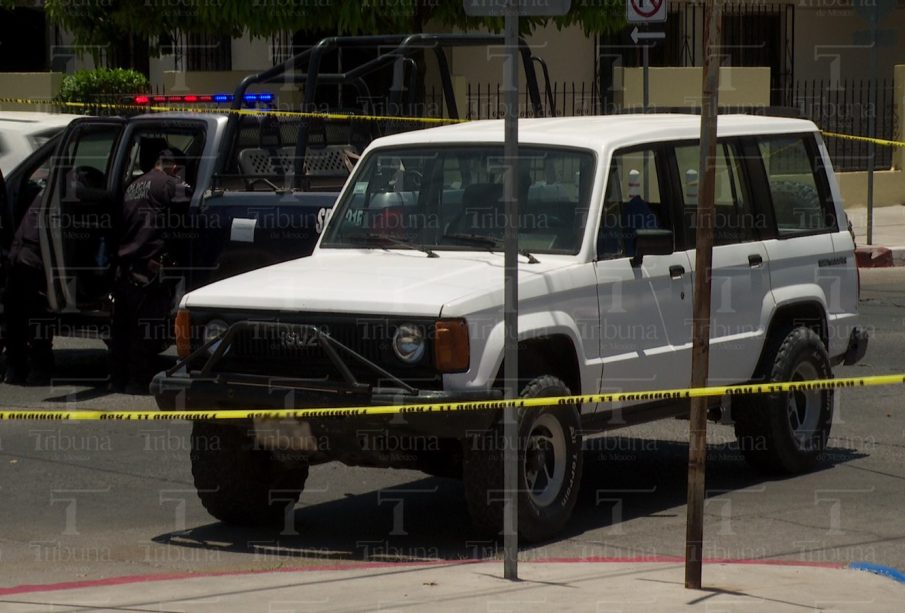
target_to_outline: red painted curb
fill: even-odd
[[[857,247],[855,251],[857,266],[861,268],[869,268],[890,267],[894,266],[894,263],[892,251],[886,247]]]
[[[259,574],[372,569],[427,566],[456,566],[464,564],[500,564],[500,560],[447,560],[408,562],[355,562],[347,564],[335,564],[316,566],[193,573],[189,572],[126,576],[101,579],[63,582],[47,584],[27,584],[0,589],[0,596],[4,596],[40,592],[61,591],[132,584],[204,578],[255,575]],[[577,558],[551,558],[532,560],[531,563],[567,564],[608,564],[653,563],[670,564],[683,563],[685,558],[670,556],[637,556],[621,558],[599,557]],[[841,563],[786,560],[729,559],[707,559],[704,564],[731,564],[827,568],[832,569],[842,569],[847,566]]]

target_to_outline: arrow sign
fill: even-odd
[[[637,44],[641,40],[652,40],[665,39],[665,32],[640,32],[637,26],[636,26],[631,33],[631,38],[633,42]]]

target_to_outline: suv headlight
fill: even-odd
[[[404,323],[397,327],[393,337],[392,346],[395,354],[404,364],[416,364],[422,360],[426,352],[426,340],[423,328],[417,324]]]

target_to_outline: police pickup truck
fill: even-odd
[[[140,114],[132,117],[86,117],[73,121],[61,135],[36,151],[7,177],[7,206],[2,215],[0,251],[8,250],[13,233],[27,208],[40,196],[43,259],[50,307],[57,315],[56,335],[106,335],[109,328],[118,225],[123,195],[130,182],[150,169],[162,149],[170,149],[182,157],[185,181],[195,188],[188,216],[168,219],[170,266],[162,273],[178,288],[177,295],[214,281],[259,267],[310,254],[333,205],[359,154],[374,137],[423,126],[418,122],[347,121],[299,111],[339,111],[347,115],[377,114],[410,117],[423,114],[427,107],[417,101],[419,68],[416,62],[433,58],[442,92],[442,107],[450,119],[459,116],[448,67],[447,48],[501,44],[501,37],[488,35],[419,34],[409,35],[328,38],[275,67],[244,79],[232,95],[136,96],[129,102],[139,107],[231,103],[230,113],[191,110]],[[522,42],[521,51],[526,80],[535,115],[543,112],[534,66],[539,62]],[[343,51],[342,71],[335,56]]]

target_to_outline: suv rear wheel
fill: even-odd
[[[579,413],[575,405],[526,408],[519,412],[518,499],[518,532],[527,541],[538,541],[551,537],[561,530],[569,520],[577,499],[582,468],[582,455]],[[503,458],[504,454],[503,423],[487,433],[465,441],[463,452],[463,474],[466,501],[472,520],[482,530],[498,536],[503,526]],[[532,380],[522,391],[521,398],[566,396],[570,394],[569,388],[558,378],[547,375]]]
[[[768,473],[798,474],[813,469],[820,453],[825,449],[832,422],[833,390],[807,390],[779,394],[757,395],[740,398],[733,410],[736,434],[741,450],[750,464]],[[811,329],[804,327],[793,328],[768,354],[764,367],[764,382],[790,382],[831,378],[832,374],[826,349],[820,337]]]
[[[202,421],[193,423],[191,456],[192,472],[198,495],[204,507],[212,516],[226,523],[238,525],[282,525],[298,500],[308,475],[308,464],[287,467],[277,462],[269,451],[254,447],[248,423],[231,424]]]

